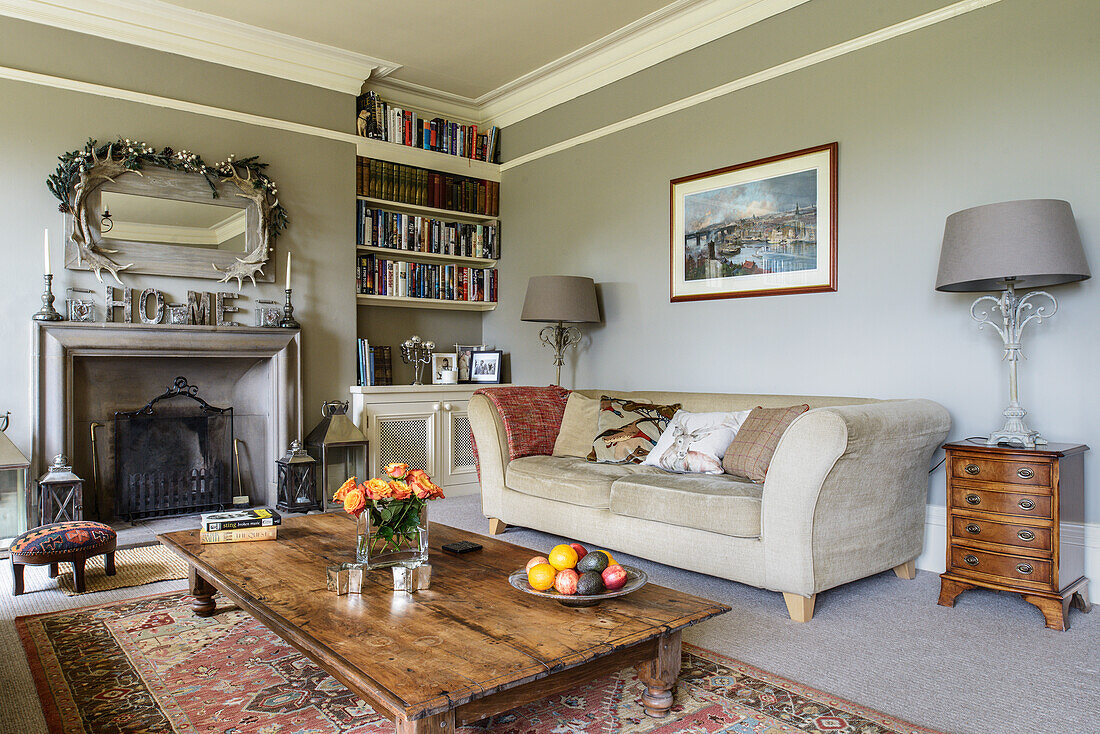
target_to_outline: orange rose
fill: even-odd
[[[403,463],[393,463],[384,467],[384,473],[388,475],[390,478],[398,480],[404,480],[409,470],[408,465]]]
[[[333,497],[333,501],[343,501],[348,491],[355,488],[358,483],[357,477],[351,477],[345,481],[335,493]]]
[[[392,490],[388,482],[382,479],[377,478],[373,478],[364,485],[366,494],[372,500],[379,500],[389,498],[391,494]]]
[[[409,498],[412,493],[408,485],[405,481],[397,480],[393,480],[388,483],[391,490],[391,497],[395,500],[404,500]]]
[[[366,497],[359,487],[356,487],[347,491],[343,500],[345,511],[354,516],[358,517],[364,509],[366,505]]]
[[[443,498],[443,494],[440,488],[432,482],[426,473],[422,472],[414,476],[411,482],[412,486],[412,490],[418,498],[425,500]]]

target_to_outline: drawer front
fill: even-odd
[[[1051,487],[1051,465],[1048,463],[990,459],[983,456],[971,455],[951,456],[952,476],[959,479],[968,479],[989,482],[1006,483],[1038,487]]]
[[[980,574],[999,577],[1010,580],[1049,585],[1052,580],[1052,564],[1046,561],[1020,556],[1001,555],[964,547],[951,545],[951,564],[954,571],[969,575]]]
[[[1048,519],[1052,517],[1052,499],[1050,495],[991,491],[953,485],[951,492],[951,504],[953,508],[968,509],[1026,517],[1032,517]]]
[[[1050,551],[1052,547],[1052,532],[1050,528],[1031,526],[1020,524],[995,522],[984,519],[953,515],[951,519],[951,533],[953,538],[964,542],[971,540],[1043,551]]]

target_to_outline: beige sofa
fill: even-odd
[[[880,401],[856,398],[582,390],[588,396],[610,395],[660,403],[678,403],[692,412],[745,410],[755,406],[778,407],[807,403],[812,409],[797,418],[781,437],[763,485],[740,481],[728,475],[672,474],[649,466],[596,464],[569,457],[531,456],[510,460],[502,420],[491,400],[476,394],[469,404],[469,417],[479,456],[483,511],[495,535],[509,524],[532,528],[671,565],[783,593],[792,619],[803,622],[811,618],[817,593],[892,568],[901,578],[913,578],[915,560],[922,550],[928,471],[933,453],[946,437],[951,419],[940,404],[921,399]]]

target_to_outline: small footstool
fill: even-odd
[[[91,521],[68,521],[41,526],[30,530],[17,537],[10,546],[10,551],[14,584],[14,595],[21,595],[24,590],[23,565],[49,565],[50,577],[58,576],[58,563],[69,562],[73,565],[75,591],[85,592],[84,572],[86,559],[97,555],[106,554],[105,571],[107,575],[115,575],[114,555],[117,539],[115,531],[108,525]]]

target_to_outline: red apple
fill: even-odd
[[[622,588],[627,582],[628,578],[626,571],[621,565],[616,564],[608,566],[602,573],[602,576],[605,587],[611,591]]]
[[[529,560],[526,565],[525,570],[529,572],[532,567],[536,565],[543,564],[548,564],[549,562],[547,558],[542,556],[536,556]]]
[[[554,583],[554,587],[560,594],[567,595],[571,595],[576,594],[579,575],[574,569],[565,569],[558,572],[555,577]]]
[[[569,545],[577,552],[578,561],[589,553],[581,544],[577,543],[570,543]]]

